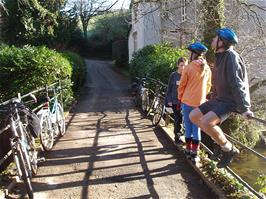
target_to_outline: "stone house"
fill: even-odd
[[[132,0],[131,4],[132,22],[132,26],[129,35],[128,45],[129,47],[129,61],[131,60],[133,53],[147,45],[165,42],[170,42],[177,47],[185,46],[193,40],[201,40],[202,23],[201,0],[166,0],[162,1],[154,0]],[[242,9],[236,0],[225,0],[225,8],[226,26],[234,28],[238,35],[240,43],[235,48],[244,58],[248,65],[249,78],[252,85],[260,81],[266,80],[266,37],[266,0],[248,0],[246,6],[245,4],[241,5]],[[256,15],[251,14],[246,11],[250,8],[257,13],[258,19],[256,19]],[[265,85],[262,93],[266,93]],[[261,34],[263,30],[265,34]]]
[[[193,3],[187,3],[187,0],[182,0],[178,1],[170,0],[161,3],[157,1],[151,1],[147,1],[135,2],[131,4],[132,20],[132,27],[129,36],[129,60],[131,59],[133,52],[142,48],[147,45],[164,42],[171,42],[176,46],[180,46],[184,45],[192,40],[197,34],[197,6],[199,6],[198,0],[193,1]]]

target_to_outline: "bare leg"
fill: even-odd
[[[201,119],[203,116],[203,115],[199,108],[196,108],[190,112],[189,116],[191,121],[195,124],[199,126],[199,123]]]
[[[207,134],[217,143],[220,145],[223,151],[220,160],[217,164],[218,169],[219,168],[223,168],[227,166],[239,152],[240,151],[236,148],[228,141],[220,127],[216,124],[220,124],[220,120],[218,116],[212,111],[211,111],[206,114],[204,116],[198,108],[193,110],[190,114],[190,120],[197,125]]]
[[[190,113],[190,117],[191,121],[197,125],[207,134],[217,143],[221,146],[224,146],[227,142],[227,140],[223,132],[219,126],[216,124],[220,123],[220,119],[215,113],[211,111],[204,115],[201,112],[198,108],[196,109],[195,109]]]

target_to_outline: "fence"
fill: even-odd
[[[229,167],[224,168],[241,183],[250,191],[256,196],[259,198],[263,199],[264,197],[259,193],[251,186],[246,182],[237,174]],[[246,150],[260,158],[261,160],[266,161],[266,157],[263,155],[254,150],[240,142],[234,138],[226,134],[225,134],[228,139],[232,142],[246,149]],[[147,85],[155,85],[159,83],[160,85],[164,87],[164,90],[168,89],[166,84],[164,84],[158,80],[151,78],[146,77],[146,81],[151,83],[147,83]],[[166,127],[170,122],[174,122],[174,120],[170,115],[169,113],[165,112],[165,118]],[[202,143],[201,144],[202,148],[209,154],[212,155],[213,153],[207,146]],[[250,118],[265,125],[266,123],[266,121],[259,118],[253,117]],[[152,86],[147,88],[152,90],[154,89]],[[154,91],[150,91],[153,93],[154,93]],[[136,78],[139,79],[141,78]],[[163,92],[162,95],[164,94]]]
[[[38,89],[37,89],[26,94],[21,96],[19,92],[17,97],[21,99],[21,100],[27,97],[28,97],[33,94],[40,94],[48,89],[54,88],[57,87],[62,87],[62,81],[60,81],[55,83],[54,83],[46,87],[45,87]],[[11,156],[12,152],[13,151],[9,150],[0,161],[0,165],[1,165]],[[0,136],[3,133],[7,132],[10,126],[8,125],[7,124],[0,132]],[[39,109],[43,106],[43,103],[42,103],[32,108],[32,111],[35,111]],[[60,96],[60,100],[63,104],[63,99],[61,89],[59,94],[58,95]],[[5,105],[9,103],[9,100],[6,101],[0,104],[0,106],[3,105]],[[54,96],[50,99],[53,100],[55,96]]]

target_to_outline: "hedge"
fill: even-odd
[[[22,48],[18,48],[13,46],[4,46],[6,45],[0,47],[0,101],[3,101],[15,96],[19,93],[24,94],[36,89],[42,87],[47,84],[51,84],[61,79],[65,79],[72,76],[72,67],[69,61],[65,58],[59,53],[46,47],[36,47],[26,46]],[[69,90],[67,95],[72,95],[71,90]],[[70,79],[67,85],[71,84]]]
[[[73,83],[73,85],[72,87],[74,92],[78,92],[78,89],[84,84],[86,75],[86,65],[85,61],[82,57],[75,53],[67,51],[69,52],[63,52],[63,56],[69,60],[72,66],[72,74],[71,79]]]
[[[175,70],[177,59],[186,55],[186,51],[181,49],[175,48],[174,48],[168,43],[163,43],[165,44],[160,44],[150,45],[146,46],[140,50],[135,52],[130,63],[130,72],[132,77],[136,77],[137,76],[142,77],[146,75],[148,75],[148,76],[156,79],[160,79],[163,83],[167,83],[170,73],[174,71]]]

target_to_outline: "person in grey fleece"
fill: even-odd
[[[234,31],[228,28],[222,28],[216,31],[216,35],[213,40],[211,45],[215,52],[216,59],[215,60],[215,65],[213,73],[214,79],[213,85],[214,89],[214,98],[201,105],[190,113],[190,120],[197,125],[217,143],[222,148],[222,154],[220,160],[217,165],[218,168],[223,168],[227,166],[239,152],[239,151],[225,136],[218,124],[219,124],[229,117],[232,112],[237,112],[242,114],[247,119],[251,116],[253,116],[253,112],[250,111],[250,98],[249,87],[246,68],[243,60],[235,50],[234,52],[233,46],[238,43],[238,39]]]
[[[187,59],[186,59],[182,57],[180,58],[179,58],[176,64],[176,71],[172,72],[169,78],[168,85],[166,93],[165,102],[166,107],[172,107],[174,115],[174,126],[175,142],[178,143],[181,135],[182,135],[182,131],[181,133],[182,128],[181,123],[182,125],[182,115],[180,106],[180,102],[178,100],[178,95],[177,90],[178,92],[178,87],[181,76],[183,69],[188,63]]]

